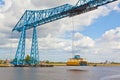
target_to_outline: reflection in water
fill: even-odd
[[[81,66],[75,67],[77,66],[73,67],[64,66],[60,67],[41,67],[43,68],[39,67],[35,68],[36,67],[23,67],[25,68],[17,67],[1,68],[0,69],[0,80],[120,80],[120,67],[87,67],[89,66],[85,67],[79,67]]]
[[[112,75],[110,76],[103,77],[99,80],[120,80],[120,75]]]
[[[76,69],[69,69],[68,71],[80,72],[83,71],[81,72],[86,71],[88,70],[84,70]]]
[[[37,73],[39,76],[40,72],[39,73],[40,70],[34,67],[28,68],[30,67],[22,67],[24,68],[20,67],[16,67],[18,68],[14,68],[14,79],[12,80],[39,80],[40,79],[38,75],[37,77]]]

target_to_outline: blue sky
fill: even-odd
[[[4,0],[0,0],[0,5],[4,5],[5,4]]]
[[[70,58],[71,58],[73,54],[78,54],[87,59],[88,61],[93,62],[103,62],[107,60],[110,61],[120,62],[120,51],[120,0],[116,1],[116,2],[100,7],[96,10],[83,14],[70,18],[69,17],[49,23],[41,26],[37,28],[38,37],[38,41],[40,56],[40,60],[61,61],[67,61],[69,57]],[[22,15],[25,11],[26,10],[36,10],[47,9],[61,5],[68,3],[73,5],[78,1],[76,0],[63,0],[65,1],[59,0],[23,0],[25,1],[19,0],[5,0],[5,3],[0,1],[0,5],[2,5],[2,7],[0,7],[0,39],[2,39],[0,42],[0,59],[13,59],[15,55],[20,35],[20,33],[16,32],[11,32],[15,25],[19,20]],[[26,46],[26,54],[29,54],[30,52],[31,45],[32,29],[27,31]],[[72,41],[73,23],[74,25],[74,49],[75,53],[72,53]]]
[[[82,32],[81,30],[81,33],[87,36],[89,36],[93,38],[94,39],[96,39],[102,36],[102,34],[106,32],[108,30],[116,28],[114,27],[119,27],[120,25],[120,13],[117,11],[113,11],[109,13],[109,15],[101,17],[100,17],[94,21],[91,25],[87,26],[86,27]]]

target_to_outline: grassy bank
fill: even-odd
[[[103,63],[88,63],[88,66],[120,66],[120,63],[105,63],[107,64]]]
[[[10,64],[0,64],[0,67],[12,67],[12,65]]]
[[[88,65],[89,66],[120,66],[120,63],[93,63],[89,62]],[[41,65],[47,65],[50,66],[48,65],[57,66],[66,66],[66,62],[41,62]],[[9,63],[2,63],[1,62],[0,67],[13,67],[13,65]]]
[[[88,63],[88,66],[120,66],[120,63]],[[66,66],[66,63],[64,62],[50,62],[48,63],[44,63],[46,64],[56,66]]]
[[[66,66],[66,63],[64,62],[45,62],[44,64],[43,62],[43,66],[45,64],[49,65],[58,66]]]

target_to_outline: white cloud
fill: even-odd
[[[12,5],[12,0],[5,0],[5,5],[0,8],[0,12],[6,12]]]
[[[76,39],[74,43],[75,45],[75,46],[88,48],[89,47],[93,47],[94,45],[94,40],[93,40],[89,37],[83,35],[77,32],[76,34],[75,32],[75,39],[77,36],[77,41]]]
[[[109,49],[111,50],[107,50],[110,51],[112,52],[112,49],[116,50],[114,49],[118,50],[119,49],[120,51],[120,27],[115,28],[117,29],[112,29],[108,31],[105,32],[101,38],[96,41],[99,46],[103,46],[103,49]]]
[[[76,39],[72,41],[72,39],[63,39],[54,37],[50,35],[48,35],[48,36],[44,38],[40,38],[39,41],[39,48],[41,49],[45,49],[43,50],[47,49],[45,50],[50,49],[59,50],[57,49],[65,51],[64,50],[66,51],[64,52],[72,52],[73,47],[77,53],[81,47],[82,49],[87,48],[92,48],[94,45],[94,40],[93,40],[90,38],[86,36],[78,37],[76,38],[78,39],[73,38]],[[79,35],[83,35],[82,34],[78,33],[75,33],[79,36]]]
[[[2,42],[0,42],[0,46],[1,44],[0,48],[5,48],[9,49],[10,47],[10,49],[15,48],[16,48],[16,47],[18,43],[17,44],[18,40],[19,39],[10,39],[2,38]]]
[[[48,35],[48,36],[44,38],[40,38],[39,41],[40,50],[41,49],[63,49],[67,47],[65,46],[71,46],[71,40],[62,39],[51,36],[51,34]]]
[[[118,6],[120,2],[120,0],[118,0],[113,3],[111,3],[108,5],[109,9],[113,10],[120,11],[120,6]]]

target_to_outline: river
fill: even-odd
[[[5,67],[7,68],[1,67],[0,70],[0,80],[120,80],[120,67],[91,67],[85,66],[87,67],[77,66],[63,66],[59,67]]]

